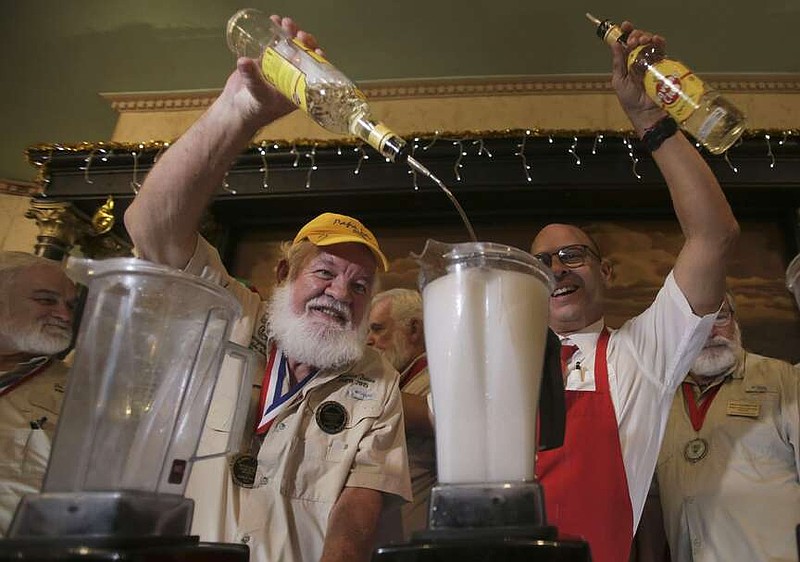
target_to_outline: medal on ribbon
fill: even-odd
[[[684,382],[682,386],[683,394],[688,410],[691,423],[695,432],[699,432],[702,427],[707,413],[716,395],[723,384],[719,384],[708,391],[706,395],[700,397],[700,404],[695,400],[694,391],[691,382]],[[703,459],[708,453],[709,445],[707,440],[698,436],[687,442],[684,448],[684,458],[691,463],[696,463]]]
[[[696,463],[705,457],[708,451],[708,442],[704,439],[699,437],[689,441],[684,448],[684,456],[686,460],[692,463]]]
[[[256,434],[261,435],[266,434],[273,422],[287,402],[301,390],[316,374],[316,370],[312,372],[295,386],[289,388],[288,392],[282,393],[288,372],[287,360],[283,352],[274,345],[271,348],[263,381],[261,394],[259,402],[259,410],[261,414],[261,418],[256,427]]]

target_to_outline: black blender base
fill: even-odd
[[[31,562],[207,562],[248,562],[249,550],[247,546],[239,544],[207,543],[199,542],[196,536],[174,537],[113,538],[109,537],[63,537],[59,538],[45,537],[5,539],[0,540],[0,561]]]
[[[557,538],[557,528],[549,526],[537,527],[539,528],[507,527],[500,532],[496,529],[446,529],[428,530],[415,533],[410,543],[384,546],[373,552],[372,562],[561,562],[591,562],[589,545],[585,541],[563,537]]]
[[[413,543],[383,547],[376,550],[372,558],[372,562],[545,562],[591,562],[588,543],[581,541],[556,541],[517,539],[494,539],[490,540],[463,541],[448,543],[444,542],[430,543]]]

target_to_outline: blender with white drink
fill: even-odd
[[[438,484],[431,492],[428,530],[415,534],[410,543],[379,548],[372,559],[377,562],[400,561],[499,560],[589,561],[589,545],[583,541],[558,539],[557,529],[547,525],[543,493],[534,472],[537,449],[559,447],[563,441],[564,419],[563,383],[560,366],[558,337],[548,329],[549,297],[555,284],[552,272],[531,255],[516,248],[494,243],[474,242],[451,245],[429,240],[418,259],[424,310],[425,338],[435,414]]]

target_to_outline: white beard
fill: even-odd
[[[382,350],[382,353],[391,365],[400,372],[404,370],[414,358],[411,355],[410,347],[401,330],[395,330],[392,337],[391,347]]]
[[[50,318],[46,321],[36,321],[21,325],[20,322],[2,315],[3,317],[0,321],[0,341],[4,341],[13,351],[37,355],[44,355],[48,356],[56,354],[67,349],[71,341],[71,325]]]
[[[696,376],[705,377],[714,377],[728,372],[734,368],[737,363],[742,349],[741,342],[741,333],[736,326],[733,338],[728,339],[721,336],[717,336],[707,342],[705,346],[696,359],[691,369],[691,373]]]
[[[302,315],[295,314],[292,309],[292,288],[290,283],[276,287],[268,307],[268,336],[275,341],[287,358],[322,369],[334,368],[357,361],[363,356],[368,325],[366,315],[359,326],[353,328],[348,307],[328,296],[320,296],[306,303],[306,313]],[[332,321],[316,320],[307,316],[311,305],[321,305],[335,309],[348,319],[343,328]]]

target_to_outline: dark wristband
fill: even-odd
[[[659,148],[663,142],[675,134],[678,130],[678,126],[675,120],[671,116],[666,116],[658,121],[651,127],[646,130],[642,138],[642,142],[649,151],[653,152]]]

